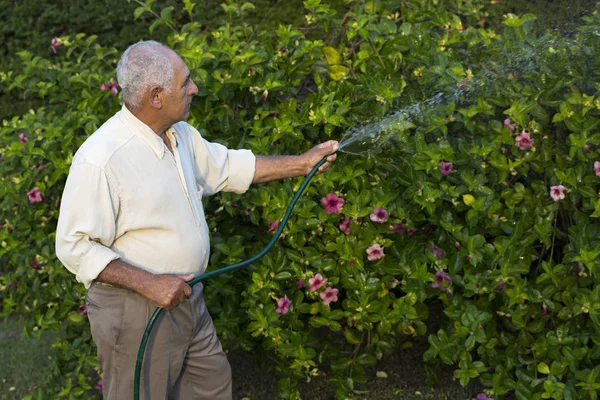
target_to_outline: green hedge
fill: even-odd
[[[53,37],[82,33],[98,36],[97,42],[103,46],[116,47],[120,52],[136,41],[151,39],[164,41],[171,30],[165,25],[158,25],[149,30],[156,17],[147,13],[135,19],[134,10],[140,5],[132,0],[99,0],[95,1],[79,0],[60,0],[56,1],[42,0],[22,0],[18,1],[0,0],[0,36],[1,40],[0,55],[3,60],[0,70],[6,72],[18,68],[18,51],[27,50],[34,54],[46,57],[53,57],[50,44]],[[259,24],[266,29],[276,27],[273,21],[294,21],[299,15],[288,11],[302,6],[302,2],[297,0],[286,2],[285,6],[272,7],[279,3],[275,0],[257,0],[256,5],[261,8],[261,12],[253,15],[249,22]],[[21,93],[7,93],[3,90],[0,94],[0,120],[21,114],[44,105],[46,101],[26,96]],[[218,24],[222,8],[219,1],[206,1],[197,3],[193,10],[192,18],[202,24],[203,29],[210,29]],[[166,0],[161,3],[162,7],[174,7],[171,17],[178,26],[190,21],[190,17],[181,6],[182,0]]]

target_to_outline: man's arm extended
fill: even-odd
[[[192,294],[192,289],[186,282],[194,278],[193,274],[186,275],[164,274],[154,274],[133,266],[119,259],[110,262],[102,271],[98,276],[97,280],[134,291],[148,299],[152,304],[170,311]]]
[[[332,154],[327,160],[325,164],[320,167],[318,173],[325,172],[336,158],[335,152],[338,148],[338,142],[332,140],[327,142],[322,143],[312,148],[305,153],[297,156],[265,156],[257,155],[256,159],[255,174],[252,183],[260,183],[287,178],[307,175],[318,162],[328,154]]]
[[[134,291],[145,297],[153,304],[167,310],[172,310],[188,296],[192,294],[192,288],[186,283],[195,277],[192,275],[154,274],[133,266],[121,260],[117,259],[110,262],[97,277],[98,281],[108,283]],[[258,183],[299,176],[307,175],[318,162],[324,157],[335,152],[338,148],[338,143],[334,141],[328,141],[314,147],[305,153],[297,156],[257,156],[253,183]],[[319,168],[319,173],[325,172],[336,158],[335,153],[328,158],[326,163]]]

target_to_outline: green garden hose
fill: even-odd
[[[209,272],[195,278],[187,283],[192,286],[201,281],[229,272],[231,272],[251,264],[263,257],[275,244],[282,232],[285,225],[288,220],[297,201],[311,180],[318,170],[326,161],[330,154],[322,159],[310,172],[305,178],[288,206],[286,212],[273,237],[266,247],[261,252],[249,259],[236,264],[225,267],[221,269]],[[146,328],[139,348],[136,365],[134,380],[134,400],[139,400],[139,394],[141,370],[142,364],[148,339],[155,323],[163,310],[162,308],[157,308],[151,317]]]

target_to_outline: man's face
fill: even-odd
[[[171,124],[187,120],[191,104],[192,97],[198,93],[197,87],[191,79],[190,72],[188,68],[180,57],[174,52],[168,52],[174,68],[174,78],[171,84],[170,91],[164,98],[163,110],[166,118],[171,119]]]

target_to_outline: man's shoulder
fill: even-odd
[[[125,126],[116,114],[108,120],[90,136],[88,137],[75,154],[74,163],[88,163],[93,164],[103,169],[111,158],[125,145],[130,141],[134,134],[129,130]]]

